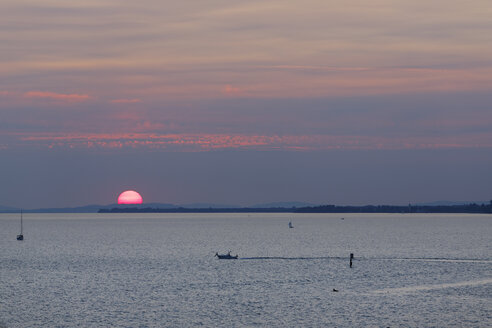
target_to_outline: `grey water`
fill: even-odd
[[[0,327],[348,327],[492,327],[492,215],[440,214],[257,214],[24,214],[24,241],[16,241],[20,223],[18,214],[0,214]],[[229,252],[240,255],[238,260],[218,260],[213,254]],[[353,268],[349,267],[349,253],[354,253]],[[291,220],[295,229],[287,228]]]

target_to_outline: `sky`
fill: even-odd
[[[453,1],[377,0],[373,1],[287,0],[135,1],[107,0],[0,0],[0,205],[29,208],[74,206],[115,203],[119,193],[129,188],[139,191],[145,201],[181,204],[199,202],[242,205],[282,201],[301,201],[319,204],[405,204],[440,200],[461,201],[484,201],[492,199],[492,4],[489,0]]]

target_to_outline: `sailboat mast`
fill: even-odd
[[[23,212],[21,208],[21,231],[20,233],[22,236],[23,232]]]

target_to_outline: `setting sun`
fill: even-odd
[[[138,192],[132,190],[128,190],[121,193],[118,198],[118,204],[142,204],[143,200],[141,196]]]

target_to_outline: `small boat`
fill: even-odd
[[[294,228],[291,221],[290,223],[289,221],[289,228]]]
[[[17,235],[16,239],[21,241],[24,240],[23,231],[23,214],[21,209],[21,215],[20,226],[21,230],[20,228],[20,233],[21,234]]]
[[[238,259],[238,255],[232,256],[234,255],[231,255],[230,251],[226,254],[220,254],[216,253],[215,256],[219,258],[217,259]]]

